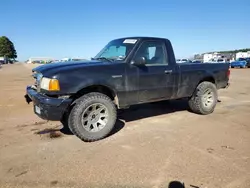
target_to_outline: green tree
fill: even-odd
[[[0,57],[5,57],[10,59],[14,59],[17,58],[17,54],[13,43],[5,36],[1,36],[3,37],[0,37]]]

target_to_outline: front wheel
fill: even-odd
[[[218,97],[216,86],[213,83],[205,81],[198,85],[192,97],[188,101],[190,109],[195,113],[205,115],[209,114],[213,112],[217,103]]]
[[[105,137],[110,133],[114,126],[116,121],[117,113],[116,107],[112,100],[107,96],[101,93],[94,92],[85,95],[80,98],[76,100],[75,105],[72,109],[69,115],[68,121],[68,125],[72,133],[84,141],[90,142],[99,140]]]

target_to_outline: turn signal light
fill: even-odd
[[[49,91],[59,91],[60,89],[59,81],[56,79],[51,79],[49,83]]]

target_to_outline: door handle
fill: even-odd
[[[173,73],[172,72],[172,70],[165,70],[164,73],[169,74]]]

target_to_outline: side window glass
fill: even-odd
[[[136,53],[135,58],[136,59],[142,57],[144,57],[146,60],[146,65],[154,65],[168,64],[164,51],[165,50],[164,45],[164,43],[160,41],[146,41],[145,43],[144,41]]]
[[[157,47],[152,46],[154,47],[150,47],[148,48],[149,52],[149,59],[151,59],[155,56],[156,48]]]

